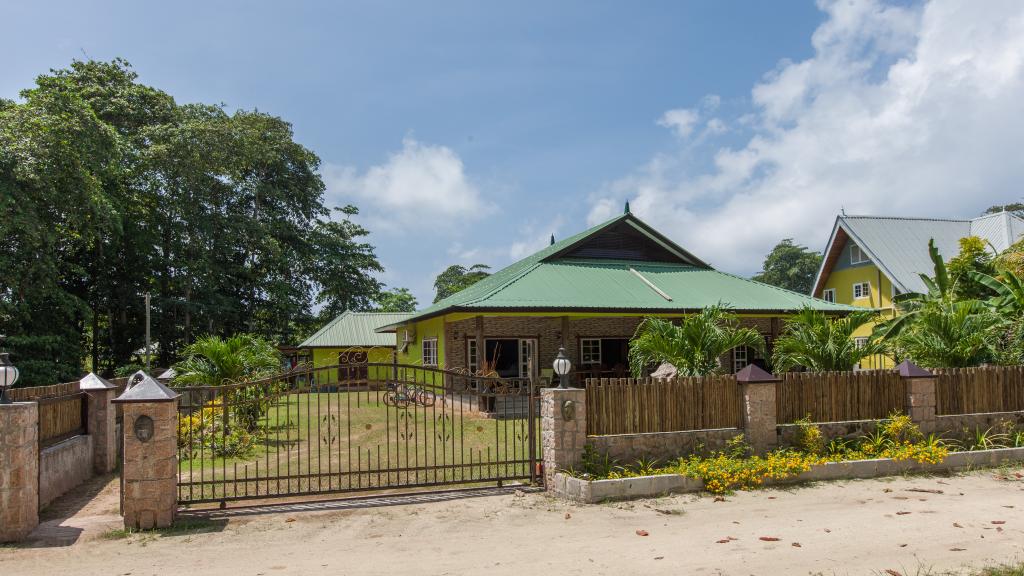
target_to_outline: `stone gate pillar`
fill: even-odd
[[[777,447],[778,443],[776,398],[776,384],[782,380],[751,363],[736,374],[736,381],[741,386],[743,429],[747,440],[755,454],[763,454]]]
[[[122,404],[124,448],[122,467],[123,483],[123,515],[125,528],[142,529],[163,528],[173,525],[177,506],[177,394],[140,370],[132,376],[125,392],[112,402]]]
[[[897,369],[906,386],[905,411],[924,434],[936,431],[937,417],[936,376],[931,372],[916,365],[909,360],[905,361],[898,365]]]
[[[586,440],[586,396],[584,388],[546,388],[541,390],[541,431],[543,466],[545,486],[550,490],[553,484],[554,475],[557,471],[576,466],[580,464]]]
[[[38,432],[38,404],[34,402],[19,402],[10,404],[0,404],[0,543],[20,541],[29,535],[38,524],[39,491],[38,480],[39,453]]]
[[[80,382],[80,389],[88,395],[88,432],[93,438],[94,471],[100,475],[110,473],[116,469],[118,461],[118,439],[116,435],[116,410],[112,403],[115,397],[116,387],[112,383],[93,373],[88,373]]]

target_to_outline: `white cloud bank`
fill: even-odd
[[[446,218],[448,222],[480,218],[494,209],[483,197],[479,189],[467,175],[462,160],[453,150],[444,146],[423,144],[411,138],[405,138],[401,150],[390,155],[386,162],[371,167],[361,174],[353,167],[325,166],[323,172],[328,197],[337,203],[354,202],[363,209],[374,229],[392,230],[437,218]],[[438,231],[443,231],[445,226],[430,226]]]
[[[815,249],[822,249],[837,212],[890,215],[973,216],[989,205],[1019,200],[1024,194],[1024,4],[1018,0],[935,0],[914,8],[897,7],[870,0],[820,2],[828,18],[812,35],[813,57],[800,62],[783,61],[751,90],[755,112],[737,120],[751,131],[744,146],[714,150],[712,168],[694,176],[691,151],[661,153],[636,172],[613,183],[592,199],[591,225],[619,213],[624,199],[629,197],[633,211],[721,269],[747,273],[757,271],[765,253],[780,239],[791,236]],[[670,111],[660,122],[684,136],[695,132],[699,118]]]

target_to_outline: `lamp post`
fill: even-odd
[[[565,355],[564,347],[560,347],[557,355],[553,363],[554,372],[559,376],[559,389],[564,389],[568,388],[567,383],[567,376],[571,370],[572,366],[571,362]]]
[[[10,361],[8,353],[4,352],[0,354],[0,404],[9,404],[11,403],[6,394],[6,390],[14,385],[17,380],[19,375],[19,371]]]

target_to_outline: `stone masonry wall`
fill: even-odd
[[[684,455],[693,453],[700,450],[717,451],[725,448],[727,441],[743,431],[736,428],[656,433],[591,436],[586,439],[599,453],[605,454],[623,464],[629,464],[641,458],[655,459],[664,463]]]
[[[38,524],[38,407],[34,402],[0,405],[0,543],[19,541],[27,536]]]
[[[578,466],[587,441],[586,426],[585,389],[568,389],[546,388],[541,390],[541,435],[545,482],[545,486],[551,487],[555,472]],[[563,407],[567,401],[574,403],[571,418],[567,418]]]
[[[147,529],[170,526],[173,522],[177,501],[177,462],[176,401],[145,403],[123,403],[124,441],[123,475],[124,483],[124,526],[138,529]],[[136,419],[146,414],[153,419],[153,437],[147,442],[138,441],[133,431]]]
[[[44,509],[58,497],[71,490],[92,477],[94,468],[93,449],[94,436],[90,435],[79,435],[71,438],[41,451],[39,455],[39,509]]]

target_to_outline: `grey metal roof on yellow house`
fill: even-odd
[[[740,313],[791,313],[807,307],[841,315],[859,308],[832,303],[716,270],[628,212],[620,216],[549,246],[501,270],[473,285],[414,314],[408,319],[414,321],[453,312],[562,312],[677,313],[690,312],[718,304],[726,305]],[[396,330],[398,323],[381,329]]]
[[[816,279],[812,294],[819,294],[837,261],[839,254],[848,240],[852,240],[901,292],[920,292],[926,289],[918,274],[932,274],[932,265],[928,252],[928,241],[933,238],[941,255],[947,260],[959,253],[959,239],[970,236],[977,236],[989,243],[997,251],[1004,250],[1024,235],[1024,219],[1006,211],[970,219],[950,219],[838,215],[824,253],[825,257]]]

